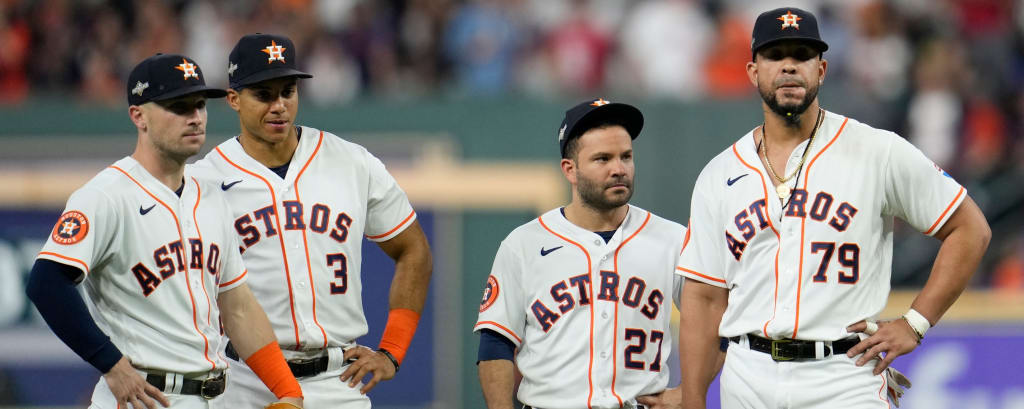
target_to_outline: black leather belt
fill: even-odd
[[[817,359],[816,343],[821,341],[811,341],[786,339],[774,340],[751,334],[747,335],[749,343],[749,349],[769,354],[774,361],[789,361],[799,359]],[[831,342],[831,346],[823,345],[823,358],[835,354],[843,354],[860,342],[859,337],[851,337]],[[740,336],[728,338],[731,342],[740,343]]]
[[[192,379],[184,379],[179,393],[185,395],[198,395],[206,399],[212,399],[220,395],[224,392],[226,384],[224,373],[216,377],[202,380]],[[165,375],[153,374],[146,375],[146,381],[151,385],[162,391],[167,392],[166,387],[166,379]]]
[[[317,358],[292,360],[286,361],[293,375],[297,378],[312,376],[328,371],[329,357],[325,355]],[[239,361],[239,356],[229,341],[225,351],[226,356],[232,360]]]

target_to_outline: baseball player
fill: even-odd
[[[634,166],[632,143],[643,127],[643,114],[633,106],[596,99],[568,109],[558,133],[562,172],[572,186],[572,203],[554,209],[512,231],[500,245],[486,287],[474,331],[480,333],[478,374],[489,409],[513,409],[514,368],[523,374],[517,397],[528,408],[560,409],[643,407],[638,398],[645,404],[679,403],[678,389],[665,390],[669,379],[668,359],[672,343],[670,328],[671,303],[678,291],[673,272],[683,245],[686,228],[628,203],[633,192]]]
[[[427,241],[409,201],[382,163],[364,148],[323,131],[294,124],[298,113],[298,79],[312,76],[297,69],[296,47],[286,36],[255,34],[242,37],[230,52],[228,69],[230,87],[226,101],[239,115],[241,133],[219,145],[195,165],[197,171],[219,187],[230,203],[230,223],[238,236],[244,260],[250,272],[247,280],[269,317],[293,374],[300,380],[308,406],[320,408],[367,408],[371,405],[365,394],[381,380],[391,379],[398,370],[414,335],[427,293],[432,265]],[[368,332],[361,299],[361,240],[363,236],[377,243],[396,263],[390,294],[390,311],[384,333],[377,350],[356,346],[356,339]],[[227,397],[239,407],[258,407],[271,393],[242,362],[232,367]],[[226,351],[230,359],[236,356],[233,342]],[[372,378],[360,388],[359,381],[372,372]]]
[[[300,387],[287,368],[268,321],[246,284],[246,274],[232,227],[223,222],[228,215],[227,204],[218,187],[201,182],[184,170],[184,161],[199,151],[205,139],[206,99],[225,97],[224,90],[207,87],[199,67],[190,58],[172,54],[157,54],[139,63],[130,73],[127,89],[130,117],[139,132],[135,152],[102,171],[74,193],[32,268],[27,293],[51,328],[69,347],[104,374],[93,393],[91,409],[171,407],[178,408],[220,407],[228,362],[220,355],[222,327],[240,353],[274,392],[263,404],[276,398],[300,407],[302,403]],[[83,283],[88,307],[74,285]]]
[[[719,336],[728,339],[728,351],[721,377],[722,408],[887,408],[884,371],[896,357],[910,353],[962,292],[987,247],[991,232],[983,215],[963,187],[898,135],[871,127],[850,118],[821,109],[816,95],[829,67],[822,54],[829,47],[820,39],[816,17],[805,10],[789,7],[764,12],[755,21],[752,45],[753,61],[746,64],[749,79],[761,94],[765,121],[709,162],[696,181],[692,198],[689,237],[677,269],[688,281],[683,289],[680,328],[683,395],[689,408],[703,408],[712,363],[706,352],[717,347]],[[886,304],[890,281],[894,216],[943,242],[928,281],[904,317],[889,321],[873,321]]]

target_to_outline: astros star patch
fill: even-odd
[[[80,242],[87,235],[89,228],[89,223],[85,215],[75,210],[71,210],[62,215],[55,226],[51,237],[54,242],[64,245],[71,245]]]
[[[485,287],[479,311],[482,312],[489,308],[497,298],[499,294],[499,285],[497,279],[491,274],[488,278],[486,287]]]
[[[799,26],[798,21],[803,19],[797,15],[791,13],[791,11],[787,11],[787,13],[777,18],[778,20],[782,21],[781,29],[785,29],[789,27],[792,27],[799,30]]]
[[[286,48],[276,44],[273,40],[270,45],[265,48],[260,50],[268,54],[268,63],[273,63],[271,62],[277,61],[286,62],[283,53]]]
[[[175,68],[183,72],[183,77],[186,81],[189,77],[198,79],[199,77],[196,71],[196,66],[183,58],[182,63],[175,66]]]

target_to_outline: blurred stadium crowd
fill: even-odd
[[[343,104],[363,98],[414,99],[433,95],[486,96],[574,97],[602,92],[612,95],[698,103],[710,99],[749,99],[755,97],[742,68],[748,60],[751,25],[758,12],[786,3],[816,11],[830,49],[825,55],[830,64],[825,89],[843,103],[836,111],[905,136],[968,187],[983,203],[986,191],[1011,191],[1000,197],[1012,227],[992,244],[986,272],[977,284],[1024,291],[1023,189],[1019,183],[1024,161],[1024,0],[826,0],[820,1],[714,0],[252,0],[0,0],[0,104],[18,105],[35,97],[72,94],[84,104],[119,106],[124,98],[124,78],[135,63],[157,51],[179,51],[198,60],[211,84],[226,84],[226,53],[242,34],[260,31],[287,33],[302,51],[304,67],[316,75],[316,86],[304,90],[303,99],[319,105]]]

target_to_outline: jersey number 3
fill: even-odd
[[[331,254],[327,254],[326,258],[327,266],[334,269],[335,280],[330,283],[330,288],[331,294],[344,294],[347,290],[348,285],[347,274],[347,258],[344,253],[333,253]]]
[[[635,361],[632,354],[641,354],[645,351],[648,342],[653,344],[657,344],[657,354],[651,362],[649,366],[650,371],[655,372],[660,372],[662,344],[664,337],[664,333],[656,330],[651,330],[649,340],[646,332],[641,329],[625,328],[625,339],[628,341],[638,341],[634,344],[627,344],[624,353],[624,366],[629,369],[644,370],[646,365],[644,361]]]

